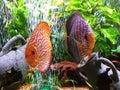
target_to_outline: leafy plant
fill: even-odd
[[[9,34],[9,37],[12,37],[18,34],[20,34],[24,36],[26,38],[27,38],[29,33],[28,34],[27,26],[28,28],[27,17],[27,9],[25,5],[25,1],[23,0],[13,0],[13,2],[7,1],[7,5],[10,10],[12,17],[10,21],[8,21],[7,27],[9,31],[8,30]]]
[[[120,53],[120,44],[116,49],[112,49],[112,52],[115,53]]]
[[[120,13],[113,7],[108,6],[104,5],[105,4],[101,1],[103,0],[79,0],[81,1],[77,0],[72,0],[68,1],[65,5],[66,5],[65,11],[65,13],[68,17],[73,11],[79,11],[81,14],[88,22],[91,26],[95,34],[96,42],[96,44],[94,50],[95,51],[99,52],[102,56],[108,56],[110,54],[111,50],[111,48],[115,46],[117,43],[117,39],[120,34],[119,33],[119,29],[116,25],[116,24],[120,25],[120,18],[119,20]]]
[[[29,68],[25,77],[24,84],[27,84],[25,85],[30,84],[32,83],[33,74],[30,70]]]
[[[113,7],[119,12],[120,12],[120,6],[119,8],[120,4],[120,0],[103,0],[104,5],[108,6]]]
[[[78,83],[74,80],[70,79],[71,80],[65,80],[65,82],[70,82],[74,85],[73,86],[75,90],[75,84]]]

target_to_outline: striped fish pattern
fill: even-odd
[[[75,61],[76,63],[80,63],[81,61],[79,60],[83,60],[86,57],[88,56],[89,58],[91,55],[91,53],[94,46],[95,42],[94,34],[90,26],[78,12],[73,12],[68,18],[65,23],[64,26],[64,32],[66,32],[64,36],[65,40],[65,44],[68,52]]]
[[[46,72],[48,69],[51,63],[52,55],[52,45],[50,39],[50,28],[48,24],[49,23],[44,22],[40,22],[36,27],[32,33],[32,34],[29,40],[28,41],[27,46],[26,44],[25,57],[27,62],[32,68],[36,68],[39,72]]]

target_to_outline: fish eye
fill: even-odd
[[[32,55],[35,55],[35,52],[33,51],[31,51]]]

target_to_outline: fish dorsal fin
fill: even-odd
[[[46,32],[50,35],[50,27],[47,22],[40,22],[36,27],[34,30],[44,30]]]

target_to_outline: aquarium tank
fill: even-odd
[[[73,88],[71,90],[82,90],[79,88],[84,88],[85,90],[89,90],[89,87],[92,88],[92,85],[87,81],[86,76],[79,73],[75,70],[68,70],[68,72],[65,70],[61,70],[62,66],[57,70],[52,70],[50,66],[60,62],[68,60],[66,61],[74,62],[70,52],[72,48],[76,49],[74,52],[78,51],[79,54],[83,51],[79,52],[78,47],[82,42],[78,43],[76,36],[72,35],[76,38],[72,38],[67,34],[69,33],[65,27],[66,23],[70,16],[74,11],[78,12],[85,21],[84,22],[88,23],[91,29],[94,36],[95,41],[90,54],[94,52],[98,52],[100,57],[104,57],[109,59],[114,64],[118,71],[120,70],[120,54],[119,56],[120,50],[119,51],[120,40],[120,0],[1,0],[0,3],[0,59],[0,64],[3,59],[3,56],[9,61],[10,58],[6,56],[12,51],[18,51],[20,46],[22,50],[23,59],[27,68],[21,67],[20,71],[25,69],[26,73],[24,75],[22,72],[24,79],[18,79],[15,81],[5,81],[0,78],[0,90],[4,90],[4,88],[18,88],[14,90],[68,90],[70,89],[63,89],[63,87]],[[50,53],[51,57],[47,56],[52,60],[49,62],[43,60],[40,67],[40,63],[41,57],[38,56],[35,62],[34,58],[41,53],[43,53],[45,48],[50,44],[50,52],[45,51],[45,52]],[[15,37],[16,35],[20,35],[24,37],[25,43],[23,44],[19,40],[10,46],[7,47],[6,54],[3,51],[5,47],[6,49],[5,44],[11,40],[11,38]],[[28,56],[31,54],[29,50],[36,51],[31,53],[36,56],[30,58],[31,61],[27,61],[26,57],[26,48],[29,43],[30,42],[30,47],[28,51]],[[5,72],[4,74],[0,73],[0,77],[4,76],[9,78],[9,75],[13,75],[10,70],[0,70]],[[43,25],[36,27],[41,22],[45,22],[50,26]],[[38,28],[46,30],[40,34],[39,35],[39,30],[37,31]],[[40,72],[42,67],[48,68],[45,72]],[[72,46],[77,43],[77,49]],[[70,62],[71,66],[77,65]],[[37,34],[33,35],[33,34],[36,29]],[[35,48],[31,46],[37,43]],[[44,48],[40,49],[36,49],[42,47],[42,42]],[[64,75],[66,75],[65,81],[63,79]],[[33,40],[33,44],[32,41],[29,41],[31,37]],[[90,39],[86,35],[85,39]],[[74,43],[70,43],[69,40],[73,41]],[[40,39],[44,40],[38,43]],[[5,65],[0,66],[7,67],[5,62]],[[36,38],[38,38],[38,41],[34,40]],[[85,32],[87,35],[90,32]],[[89,41],[84,42],[89,44]],[[43,54],[42,58],[46,57]],[[82,25],[86,28],[89,27]],[[72,23],[69,27],[72,27]],[[46,36],[42,35],[45,33]],[[48,32],[48,27],[50,29]],[[18,85],[18,80],[20,82]],[[77,35],[79,36],[79,32]],[[85,34],[81,34],[81,36],[83,35]],[[34,36],[33,38],[30,36]],[[70,44],[71,46],[69,46],[69,42]],[[8,47],[10,48],[8,51]],[[79,59],[79,57],[75,56]],[[73,28],[76,29],[76,27]],[[49,64],[44,63],[49,63]],[[60,64],[63,65],[65,64]],[[49,65],[47,66],[44,65]],[[34,64],[33,61],[34,60]]]

